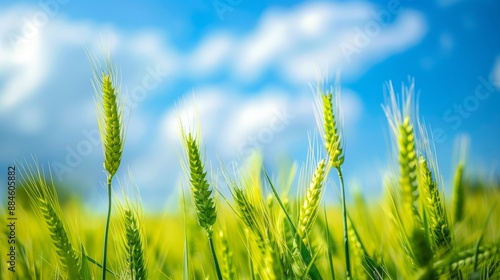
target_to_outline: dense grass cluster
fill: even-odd
[[[17,264],[15,276],[5,269],[5,253],[0,256],[0,279],[7,279],[164,279],[499,279],[500,216],[495,204],[500,198],[500,188],[492,182],[487,186],[473,187],[464,175],[468,163],[463,155],[457,165],[452,199],[445,198],[442,181],[430,138],[415,109],[413,83],[398,95],[390,85],[388,103],[384,106],[393,138],[394,160],[386,177],[384,196],[378,201],[366,201],[362,194],[353,191],[353,200],[347,200],[342,168],[348,143],[343,134],[339,84],[337,80],[333,88],[327,88],[321,83],[316,86],[316,114],[323,145],[312,145],[311,155],[299,174],[295,165],[281,171],[285,176],[273,177],[262,168],[262,155],[256,153],[239,168],[232,170],[225,168],[212,173],[222,176],[210,176],[204,157],[199,130],[180,132],[184,150],[185,185],[189,191],[180,193],[180,212],[143,215],[139,200],[125,197],[124,201],[112,200],[112,180],[120,164],[125,139],[121,107],[114,72],[109,69],[97,72],[95,79],[101,131],[110,208],[106,218],[85,212],[79,199],[61,206],[50,176],[38,165],[25,162],[21,165],[23,186],[29,198],[19,218]],[[322,197],[328,187],[339,194],[339,206],[325,204]],[[0,243],[6,244],[3,234]]]

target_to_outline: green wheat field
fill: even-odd
[[[223,162],[218,170],[209,170],[198,122],[182,123],[179,136],[184,146],[179,155],[185,179],[178,197],[179,211],[143,215],[139,193],[141,188],[119,183],[115,175],[120,166],[122,154],[126,153],[126,121],[123,116],[123,97],[120,93],[117,74],[110,62],[101,66],[93,58],[94,72],[93,83],[104,157],[103,167],[106,172],[108,211],[105,215],[85,211],[83,201],[72,199],[60,204],[58,190],[51,178],[50,167],[36,162],[36,157],[16,163],[16,200],[15,263],[5,249],[0,256],[0,279],[500,279],[500,213],[497,203],[500,199],[500,183],[467,175],[467,141],[463,140],[458,152],[454,179],[451,186],[444,185],[437,163],[432,138],[418,115],[412,82],[398,92],[389,84],[389,96],[384,106],[392,141],[390,169],[383,177],[384,194],[377,200],[365,197],[361,191],[355,192],[344,181],[342,174],[344,160],[348,155],[349,142],[343,134],[339,79],[330,84],[319,80],[314,86],[318,137],[310,144],[308,161],[273,174],[263,168],[264,154],[255,153],[238,167]],[[334,191],[338,203],[326,203],[322,196],[328,188]],[[9,244],[10,228],[3,225],[0,244]],[[3,221],[8,221],[7,200],[0,215]],[[355,193],[347,200],[345,190]]]

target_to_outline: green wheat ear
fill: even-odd
[[[337,129],[337,120],[333,108],[333,92],[328,92],[321,95],[323,107],[323,125],[325,141],[325,147],[327,152],[330,157],[330,166],[337,168],[343,164],[344,160],[342,145],[340,136]]]
[[[416,203],[418,199],[418,192],[417,169],[418,165],[416,143],[416,137],[412,120],[417,118],[416,107],[414,103],[414,84],[412,80],[410,87],[404,87],[401,92],[402,100],[398,99],[391,83],[388,86],[390,96],[388,102],[383,108],[391,128],[397,149],[399,168],[399,181],[405,214],[411,217],[411,221],[415,226],[421,222],[420,215],[417,208]]]
[[[125,241],[124,239],[127,260],[128,268],[132,279],[147,279],[147,274],[144,255],[143,240],[141,232],[141,223],[139,217],[138,209],[133,206],[128,201],[122,208],[122,216],[125,226]]]
[[[435,180],[427,162],[423,157],[420,157],[419,163],[420,175],[420,180],[423,188],[422,192],[423,194],[422,199],[424,200],[422,204],[428,217],[428,221],[431,231],[432,246],[435,251],[440,251],[439,254],[446,254],[452,250],[452,237],[450,227],[445,210],[444,204],[442,202],[440,193]]]
[[[205,229],[210,239],[213,234],[213,226],[217,218],[217,214],[214,200],[212,196],[212,191],[206,178],[206,173],[200,154],[198,144],[195,138],[189,133],[185,140],[188,154],[191,189],[197,214],[199,225]]]
[[[215,249],[213,239],[213,226],[216,222],[217,214],[214,198],[212,196],[212,191],[206,178],[206,174],[199,150],[199,142],[193,137],[191,133],[187,135],[183,134],[188,156],[189,166],[189,173],[192,197],[193,195],[199,225],[207,232],[208,239],[217,277],[220,280],[224,279],[220,268]]]
[[[315,220],[317,216],[318,209],[321,199],[322,192],[323,188],[323,183],[325,175],[325,160],[321,160],[317,166],[313,176],[304,201],[302,206],[299,211],[299,219],[297,228],[299,236],[304,240],[306,240],[309,231]]]
[[[403,202],[408,213],[413,213],[412,217],[418,217],[419,215],[415,204],[418,198],[417,168],[417,162],[414,130],[409,117],[405,116],[403,123],[399,123],[399,132],[397,136],[398,140],[400,173],[400,184],[402,191]]]
[[[56,252],[61,264],[65,268],[70,279],[82,279],[79,255],[73,246],[69,237],[67,229],[63,224],[60,206],[52,180],[48,182],[37,164],[34,167],[28,164],[25,166],[21,164],[21,168],[24,172],[22,179],[26,186],[27,193],[31,201],[42,215],[51,237]]]
[[[118,96],[118,92],[114,85],[113,77],[110,72],[112,70],[108,70],[108,73],[103,73],[101,81],[102,89],[101,112],[103,113],[99,121],[99,125],[103,144],[104,156],[104,168],[108,173],[109,177],[113,177],[119,167],[121,160],[123,148],[123,134],[124,136],[123,128],[122,113],[119,109]]]

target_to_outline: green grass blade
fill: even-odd
[[[88,280],[92,279],[88,263],[88,258],[87,260],[85,250],[83,244],[81,244],[81,275],[82,279],[87,280]]]
[[[87,255],[85,255],[86,259],[91,263],[102,269],[103,268],[102,264],[101,264],[91,257]],[[118,275],[114,272],[111,270],[107,268],[106,267],[106,271],[115,277],[118,277]]]

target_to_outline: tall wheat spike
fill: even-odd
[[[389,96],[389,101],[383,108],[394,136],[395,141],[397,145],[397,149],[399,166],[399,181],[405,214],[411,219],[413,226],[416,226],[421,222],[419,213],[416,204],[418,197],[418,190],[417,171],[418,163],[417,159],[416,138],[411,118],[416,117],[414,99],[414,83],[412,81],[409,87],[403,87],[402,92],[402,102],[400,103],[398,98],[391,83],[388,84]]]
[[[95,92],[95,100],[96,102],[98,123],[104,155],[104,168],[107,173],[108,205],[108,210],[106,222],[104,241],[102,275],[103,280],[106,278],[107,258],[107,248],[109,227],[112,205],[112,180],[120,165],[124,144],[123,107],[121,104],[117,73],[108,58],[105,69],[102,69],[95,58],[89,55],[94,65],[94,73],[92,82]]]
[[[218,279],[222,280],[222,275],[213,242],[213,225],[215,224],[217,217],[217,213],[214,199],[212,196],[212,191],[206,177],[207,174],[204,168],[199,149],[199,143],[196,138],[194,138],[190,132],[188,135],[184,137],[185,144],[189,165],[190,188],[193,197],[199,225],[206,231]]]
[[[336,88],[325,91],[320,81],[317,86],[317,93],[321,99],[316,101],[317,117],[318,124],[322,124],[322,130],[324,138],[324,142],[325,148],[329,156],[329,164],[331,167],[338,168],[344,163],[343,144],[338,122],[342,120],[340,116],[340,81],[336,80]]]
[[[351,270],[349,252],[349,244],[347,218],[347,212],[345,190],[343,175],[341,166],[344,162],[343,143],[342,135],[340,131],[342,127],[342,119],[340,101],[340,75],[338,72],[335,83],[335,87],[326,92],[323,87],[322,82],[318,82],[317,88],[316,113],[316,118],[317,122],[322,129],[322,133],[324,137],[324,144],[329,157],[329,167],[334,167],[337,171],[340,183],[342,204],[343,232],[344,234],[344,246],[346,265],[346,278],[351,279]]]
[[[318,210],[319,205],[321,200],[323,187],[323,182],[325,174],[325,161],[321,160],[318,164],[315,171],[302,206],[299,211],[299,216],[297,229],[300,237],[306,241],[308,233],[310,231],[311,227],[317,216]]]
[[[431,246],[425,228],[428,226],[422,222],[422,218],[417,206],[419,196],[418,167],[418,157],[419,153],[416,145],[417,141],[413,123],[420,124],[418,118],[418,104],[415,104],[414,90],[414,81],[411,81],[409,87],[403,86],[401,94],[401,100],[397,97],[391,83],[388,84],[389,96],[389,102],[383,107],[392,131],[398,157],[399,173],[399,190],[402,200],[402,218],[398,226],[400,233],[403,248],[409,261],[410,272],[414,273],[417,269],[428,266],[433,258]],[[396,207],[395,212],[399,212]],[[425,141],[427,139],[418,139]]]
[[[185,138],[188,155],[190,175],[191,190],[193,197],[199,224],[203,228],[204,228],[210,239],[213,235],[213,226],[217,217],[217,213],[214,200],[212,196],[212,191],[206,177],[207,174],[204,168],[199,149],[197,140],[190,134]]]
[[[118,108],[117,95],[115,87],[113,84],[110,74],[103,74],[102,82],[103,94],[102,96],[103,100],[102,104],[105,117],[104,120],[105,137],[104,141],[105,151],[105,159],[104,166],[110,177],[114,176],[120,164],[123,150],[123,138],[122,115]]]
[[[402,189],[403,202],[408,213],[411,213],[413,217],[419,216],[417,208],[415,204],[418,198],[417,168],[417,159],[415,143],[415,136],[413,127],[410,123],[409,117],[405,117],[403,123],[399,125],[399,132],[398,136],[399,150],[400,176],[400,185]]]
[[[96,58],[90,54],[88,54],[94,69],[92,84],[94,89],[98,123],[104,156],[104,161],[103,165],[108,175],[108,182],[112,180],[120,165],[123,152],[125,136],[124,121],[123,119],[124,109],[121,98],[120,83],[118,74],[109,57],[104,67],[100,65]]]

